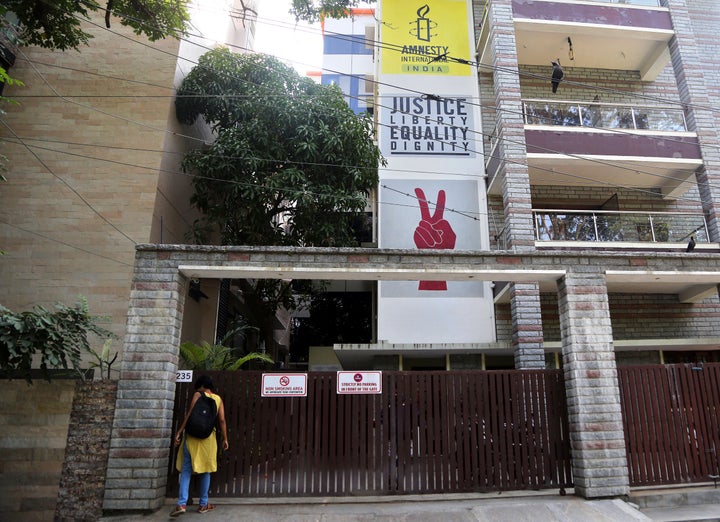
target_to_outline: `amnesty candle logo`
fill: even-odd
[[[438,26],[428,18],[426,16],[430,10],[429,6],[426,4],[417,10],[418,18],[414,21],[415,29],[410,33],[413,35],[419,40],[430,42],[431,40],[431,29]]]
[[[427,0],[423,3],[411,4],[405,0],[382,0],[382,73],[387,74],[410,74],[450,76],[468,76],[472,74],[472,66],[467,63],[458,63],[451,59],[470,60],[470,46],[468,32],[467,0]]]

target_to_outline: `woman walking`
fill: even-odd
[[[184,431],[195,405],[203,394],[213,400],[217,407],[217,421],[222,439],[222,450],[228,450],[227,432],[223,402],[220,396],[214,393],[214,387],[211,377],[202,374],[196,381],[194,386],[195,392],[185,417],[179,428],[174,440],[175,446],[183,448],[177,454],[176,466],[180,474],[178,504],[169,516],[176,517],[185,513],[187,504],[190,479],[193,473],[198,474],[200,491],[198,513],[206,513],[215,509],[208,501],[210,482],[210,473],[217,471],[217,440],[215,428],[207,438],[195,438]]]

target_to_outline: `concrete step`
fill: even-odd
[[[650,508],[666,508],[683,506],[702,505],[720,505],[720,489],[713,486],[711,483],[688,486],[633,489],[630,495],[630,501],[641,509]]]
[[[720,522],[720,505],[716,504],[698,504],[696,505],[691,505],[672,507],[664,507],[648,508],[640,509],[642,513],[655,522]]]

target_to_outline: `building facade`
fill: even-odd
[[[719,251],[715,215],[718,187],[712,174],[718,150],[715,102],[719,99],[716,84],[717,19],[701,15],[711,7],[707,2],[668,2],[644,0],[618,2],[527,2],[500,1],[472,2],[472,53],[454,55],[441,45],[442,18],[436,14],[457,7],[458,2],[427,2],[406,11],[407,25],[391,18],[396,2],[379,2],[376,10],[360,9],[347,20],[325,20],[325,82],[335,82],[344,89],[351,104],[358,101],[357,79],[369,77],[368,49],[373,47],[374,106],[381,149],[391,163],[396,157],[383,135],[402,132],[401,126],[382,113],[396,113],[383,92],[403,93],[409,100],[440,96],[448,101],[457,73],[443,71],[443,67],[471,66],[477,70],[478,97],[469,103],[481,111],[469,131],[477,151],[476,167],[464,176],[483,176],[478,228],[487,227],[490,250],[587,252],[590,256],[607,251],[635,252],[640,256],[661,252],[693,254]],[[424,366],[419,358],[445,368],[559,367],[562,363],[558,304],[553,284],[493,281],[493,339],[478,335],[461,343],[427,341],[421,350],[412,335],[389,342],[382,334],[382,310],[375,344],[335,345],[338,358],[366,365],[407,369]],[[647,285],[655,277],[649,273],[644,281],[608,281],[608,296],[617,364],[718,361],[720,341],[716,318],[720,310],[715,282],[699,284],[692,281]],[[398,170],[391,178],[415,178],[430,170],[447,179],[453,178],[453,165],[430,168],[426,159]],[[424,75],[387,70],[384,63],[404,53],[428,69]],[[390,246],[383,238],[397,224],[382,226],[382,213],[386,211],[381,190],[376,208],[376,232],[380,246]],[[397,34],[404,36],[426,46],[398,45]],[[414,34],[423,22],[429,29],[424,42]],[[562,78],[553,86],[554,61],[562,72]],[[338,49],[342,49],[344,69],[338,63]],[[409,104],[403,113],[408,118],[414,113]],[[440,147],[444,137],[430,139]],[[460,220],[447,217],[453,227]]]

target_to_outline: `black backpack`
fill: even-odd
[[[215,426],[217,414],[217,405],[214,399],[202,393],[196,402],[191,412],[185,427],[186,434],[196,438],[205,439],[211,435]]]

